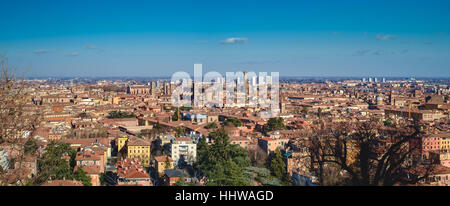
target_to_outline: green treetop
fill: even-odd
[[[243,168],[250,166],[250,161],[247,150],[244,149],[236,145],[231,145],[229,142],[229,138],[223,129],[210,133],[209,137],[215,142],[208,146],[203,138],[199,143],[198,148],[198,160],[195,166],[198,169],[206,176],[208,180],[207,185],[235,186],[241,186],[250,184],[246,179],[243,173]]]

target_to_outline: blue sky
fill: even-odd
[[[450,77],[450,1],[444,0],[417,1],[351,0],[279,1],[128,1],[99,1],[1,0],[0,13],[0,51],[7,54],[10,64],[25,72],[27,76],[168,76],[177,71],[193,72],[193,63],[203,63],[204,72],[211,71],[223,72],[244,70],[259,72],[279,71],[281,76],[385,76]]]

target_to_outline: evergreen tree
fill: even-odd
[[[76,151],[70,147],[70,144],[61,142],[57,143],[52,141],[45,149],[43,153],[42,157],[38,162],[38,173],[32,182],[29,182],[29,185],[39,185],[49,180],[60,180],[64,179],[71,180],[77,180],[83,182],[83,185],[90,186],[91,184],[91,179],[87,173],[80,168],[79,168],[74,173],[74,168],[76,165],[75,156],[76,158]]]
[[[276,178],[280,179],[284,178],[285,174],[285,168],[286,166],[283,160],[283,158],[281,152],[279,148],[277,148],[274,153],[273,157],[270,162],[270,168],[273,174]]]
[[[119,110],[120,111],[112,111],[108,113],[110,114],[106,117],[110,119],[119,118],[133,118],[137,116],[133,113],[123,112]]]
[[[207,185],[238,186],[249,185],[249,183],[243,174],[243,168],[250,166],[250,160],[248,156],[248,152],[244,149],[236,145],[229,144],[229,137],[222,128],[220,130],[210,133],[210,137],[214,142],[214,144],[208,146],[203,138],[198,145],[198,160],[195,166],[198,169],[206,176],[208,180]]]
[[[203,136],[200,140],[198,144],[197,145],[197,151],[203,151],[207,149],[208,144],[206,142],[206,137]]]
[[[217,122],[213,122],[208,124],[204,127],[207,129],[214,129],[218,128],[217,124],[215,123]]]
[[[107,178],[105,173],[100,173],[99,177],[100,181],[100,185],[103,186],[107,186],[107,183],[106,178]]]
[[[171,161],[170,163],[169,158],[170,157],[166,156],[165,163],[165,170],[167,170],[171,168]]]
[[[69,143],[56,143],[52,141],[45,149],[44,153],[42,157],[38,162],[39,168],[39,172],[37,178],[35,179],[36,184],[42,184],[48,180],[69,179],[73,179],[73,167],[74,167],[76,151],[70,147]]]
[[[238,127],[242,126],[242,121],[239,119],[232,117],[230,117],[226,119],[224,123],[225,125]]]
[[[302,110],[301,112],[306,115],[308,113],[308,109],[305,105],[304,107],[303,105]]]
[[[384,126],[388,127],[392,127],[394,124],[392,120],[393,119],[388,118],[383,121],[384,125]]]
[[[185,130],[181,127],[178,127],[175,132],[175,136],[178,137],[183,136],[185,134]]]
[[[181,109],[180,110],[184,111],[188,111],[192,110],[192,107],[190,107],[183,106],[179,108]]]
[[[179,120],[178,116],[179,118],[179,114],[180,112],[178,108],[176,108],[174,114],[172,116],[172,121],[178,121]]]
[[[271,131],[279,130],[284,129],[286,129],[286,126],[284,125],[284,121],[282,117],[277,117],[279,118],[270,118],[267,124],[265,125],[264,130],[266,134]]]
[[[34,154],[37,150],[39,146],[38,147],[37,141],[33,138],[29,138],[31,139],[28,139],[24,146],[25,154]]]
[[[78,167],[75,173],[74,172],[73,178],[76,180],[81,181],[84,186],[91,186],[91,178],[82,168],[81,166],[79,169]]]

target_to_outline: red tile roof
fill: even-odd
[[[140,138],[134,137],[132,137],[129,139],[128,146],[150,146],[151,144],[151,143]]]
[[[119,177],[132,179],[141,178],[150,178],[148,173],[146,172],[144,167],[143,167],[138,159],[133,159],[127,158],[127,159],[120,161],[116,163],[117,171],[117,175],[118,173]]]
[[[88,174],[99,174],[101,173],[101,169],[99,165],[86,165],[81,167],[83,171],[84,171]],[[74,169],[75,172],[79,167],[80,169],[80,166],[76,166]]]
[[[154,159],[158,162],[165,162],[167,157],[168,157],[170,163],[171,162],[173,161],[171,157],[167,156],[163,156],[165,155],[161,156],[155,156]]]

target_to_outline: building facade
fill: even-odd
[[[190,138],[184,137],[179,137],[181,138],[176,138],[172,141],[171,146],[171,156],[176,165],[178,165],[183,162],[187,163],[188,164],[192,164],[196,161],[197,155],[197,145]]]

